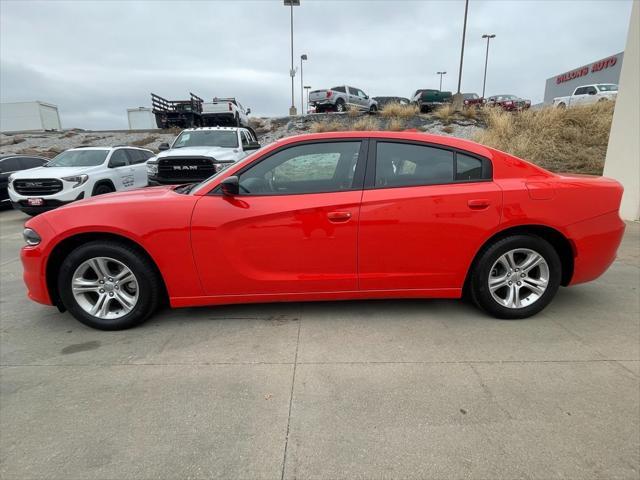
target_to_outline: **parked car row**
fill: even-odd
[[[14,172],[8,176],[7,183],[8,195],[14,207],[30,215],[35,215],[84,198],[122,190],[143,187],[148,185],[146,161],[155,155],[151,150],[130,146],[115,146],[113,147],[80,147],[67,150],[61,153],[53,159],[37,167]]]
[[[159,145],[160,153],[156,155],[151,150],[129,146],[101,147],[78,147],[63,152],[51,160],[37,157],[23,157],[13,156],[0,159],[1,176],[0,198],[27,214],[32,216],[78,200],[116,191],[145,187],[149,185],[178,184],[199,182],[222,170],[261,147],[252,130],[242,127],[205,127],[183,130],[171,144],[166,143]]]

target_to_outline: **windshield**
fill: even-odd
[[[222,164],[223,169],[217,172],[213,175],[199,183],[194,184],[190,185],[188,190],[179,193],[187,193],[196,192],[199,188],[203,186],[218,176],[231,166],[235,167],[241,165],[245,165],[251,162],[255,159],[257,154],[261,155],[263,151],[271,146],[274,142],[262,147],[249,155],[238,161],[234,163]]]
[[[88,167],[101,165],[106,159],[109,150],[68,150],[58,155],[44,166],[47,167]]]
[[[598,90],[603,91],[618,91],[618,85],[614,84],[600,84],[602,85],[597,85]]]
[[[210,131],[206,130],[201,130],[199,131],[188,131],[182,132],[173,144],[172,148],[205,146],[231,148],[238,148],[238,140],[236,131],[226,131],[214,130]]]
[[[518,100],[518,97],[514,95],[504,95],[499,97],[501,98],[499,99],[504,100]]]
[[[473,93],[465,93],[467,94],[463,94],[463,98],[466,99],[477,99],[479,98],[477,94]]]

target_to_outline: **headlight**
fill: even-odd
[[[157,163],[148,163],[146,164],[147,170],[147,174],[150,176],[156,176],[158,172],[158,167]]]
[[[7,186],[10,190],[11,189],[13,188],[12,183],[14,179],[14,175],[12,174],[11,176],[10,174],[7,180]]]
[[[41,237],[34,230],[30,228],[25,228],[23,231],[23,237],[26,244],[30,246],[34,246],[38,245],[41,241]]]
[[[74,183],[73,187],[71,188],[75,188],[85,183],[88,179],[88,175],[84,174],[80,175],[66,177],[62,177],[62,180]]]

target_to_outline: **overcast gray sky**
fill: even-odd
[[[257,115],[286,115],[290,102],[290,54],[289,11],[281,0],[155,1],[84,0],[70,1],[0,0],[0,97],[2,102],[40,100],[58,105],[64,128],[127,128],[126,108],[150,105],[150,91],[170,99],[187,97],[190,90],[209,101],[214,96],[235,96]],[[372,96],[384,95],[409,96],[418,88],[438,88],[437,70],[447,70],[443,89],[456,91],[464,5],[464,0],[427,1],[375,0],[301,0],[302,5],[294,9],[294,52],[297,63],[302,52],[310,56],[304,67],[304,83],[318,89],[345,83],[359,87]],[[487,94],[512,93],[541,102],[545,81],[548,77],[624,50],[632,0],[531,0],[470,0],[462,91],[481,93],[485,45],[482,33],[496,33],[490,52]],[[299,75],[296,79],[296,106],[300,102]]]

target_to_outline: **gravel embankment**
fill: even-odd
[[[172,141],[178,132],[161,130],[138,132],[114,131],[92,131],[70,130],[62,132],[52,132],[15,134],[0,134],[0,155],[11,154],[33,154],[52,157],[67,149],[82,146],[100,146],[131,145],[147,148],[157,152],[160,143]],[[390,121],[380,115],[372,116],[365,114],[354,117],[344,114],[314,114],[303,117],[252,118],[251,122],[257,133],[260,143],[264,145],[288,136],[312,132],[317,124],[330,122],[340,130],[350,130],[359,120],[371,121],[374,129],[386,130]],[[473,120],[455,120],[446,125],[431,115],[419,115],[413,118],[404,119],[402,129],[413,129],[424,132],[470,139],[482,128],[481,124]],[[373,128],[359,128],[367,131]]]

